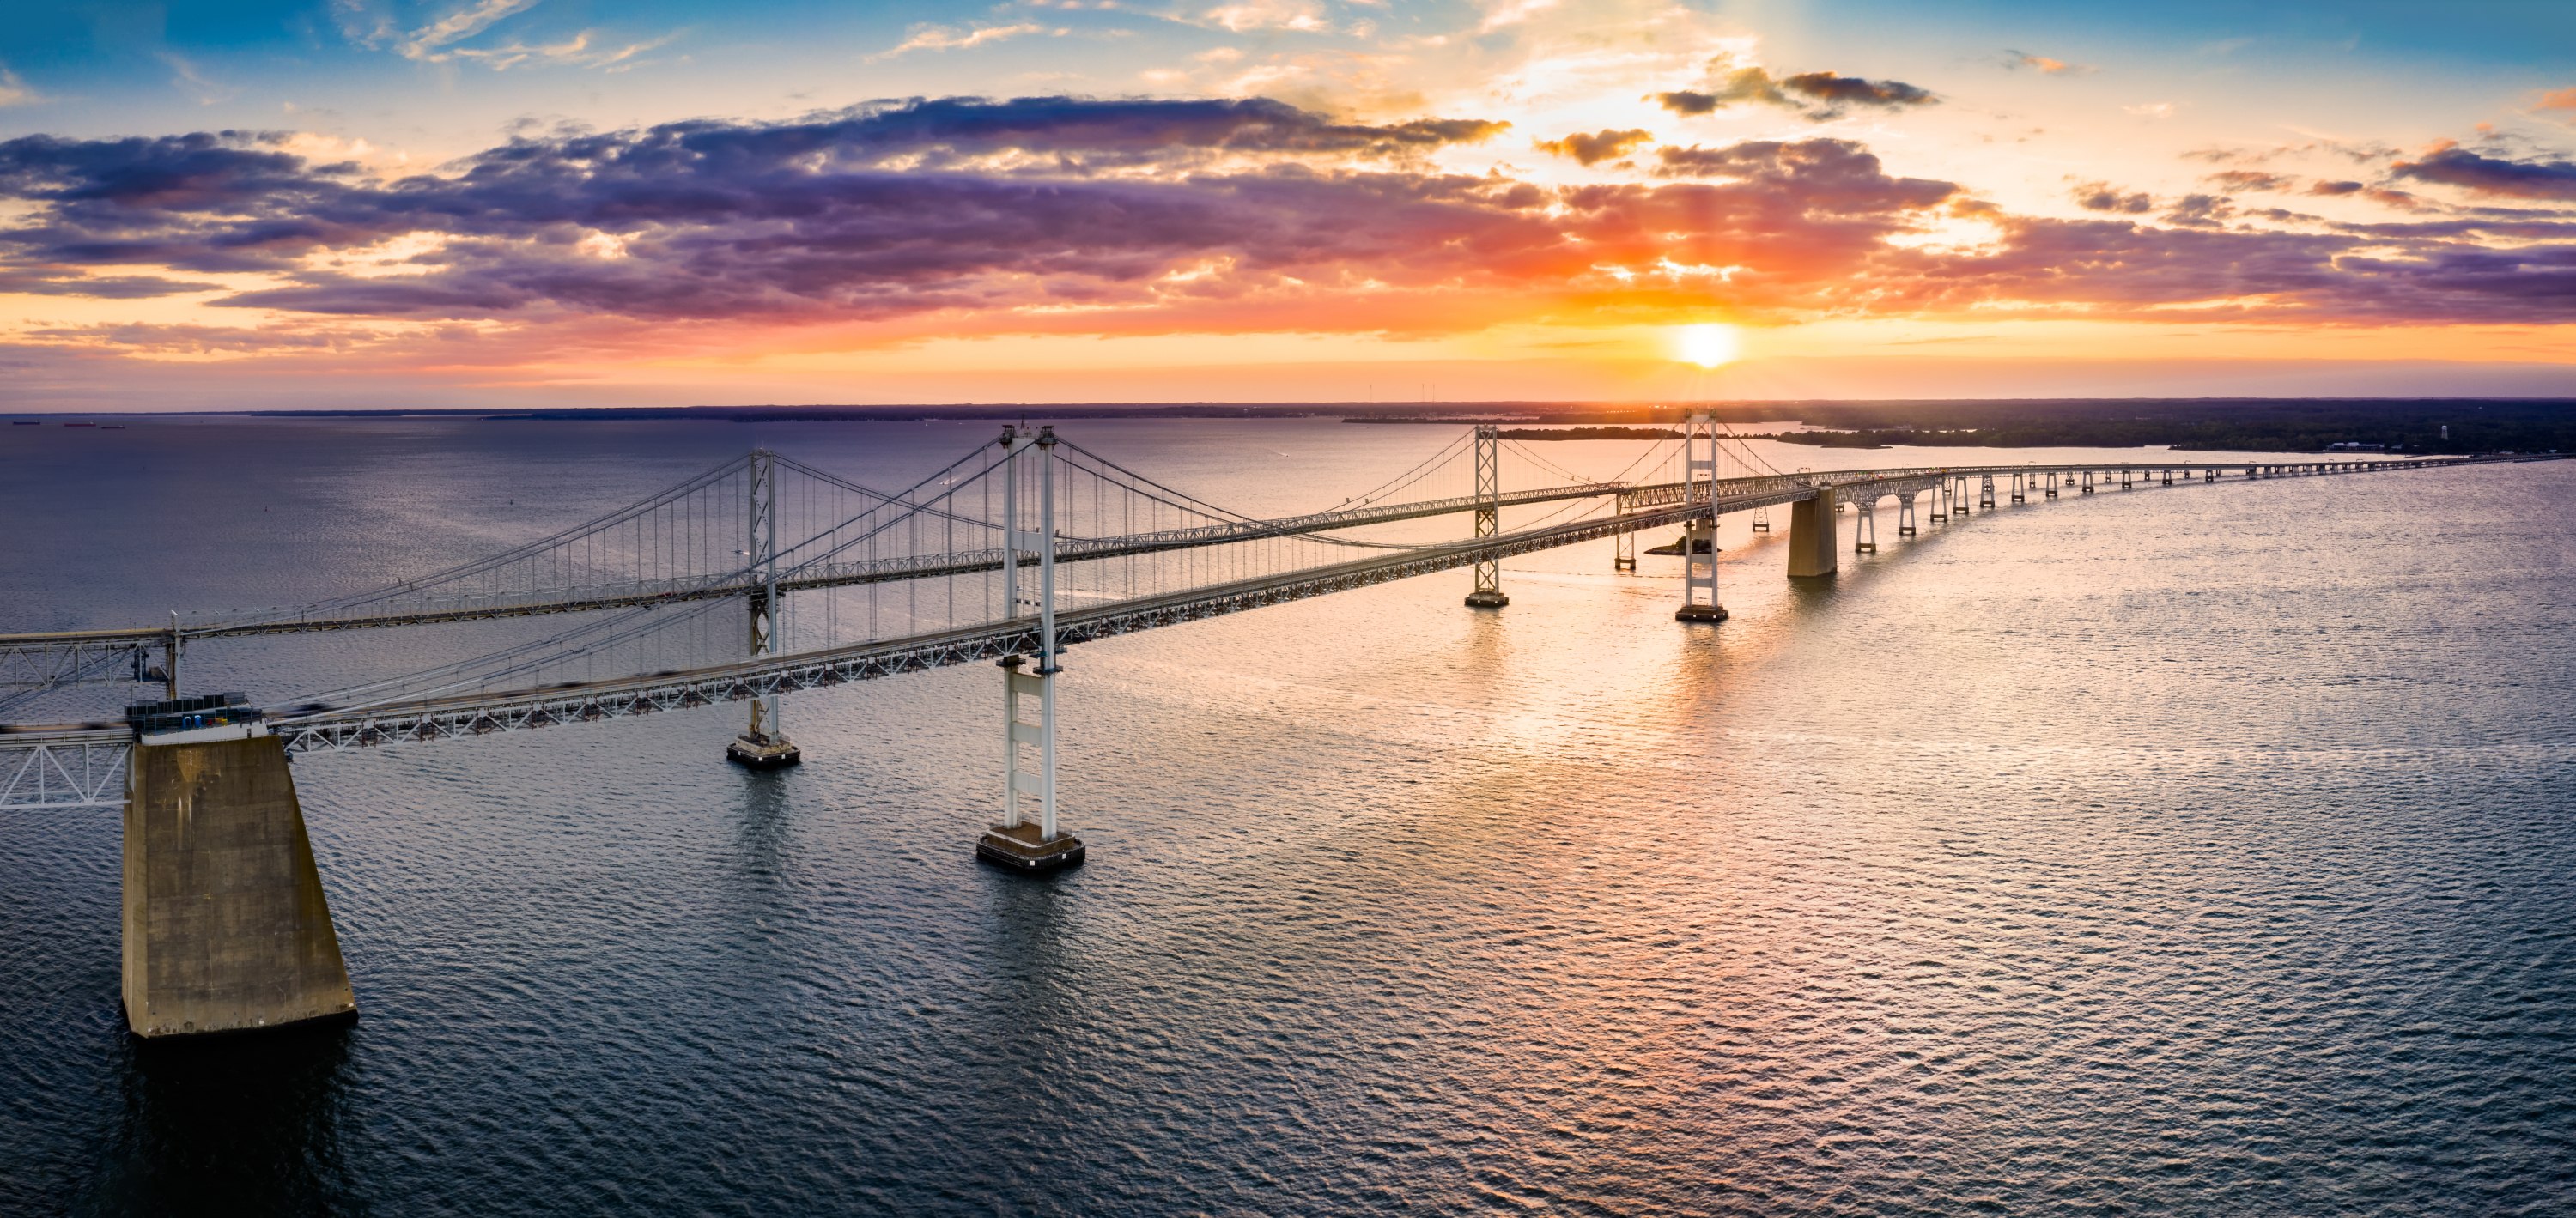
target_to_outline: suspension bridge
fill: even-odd
[[[2121,489],[2448,468],[2524,457],[1977,466],[1780,472],[1702,415],[1673,439],[1649,447],[1614,477],[1584,478],[1488,426],[1471,429],[1396,478],[1327,509],[1271,518],[1233,511],[1141,473],[1048,428],[1012,427],[906,487],[883,491],[767,450],[726,462],[634,503],[521,546],[361,593],[271,610],[185,613],[135,627],[0,635],[0,718],[0,782],[0,809],[123,809],[125,821],[125,1005],[132,1030],[146,1036],[233,1030],[350,1014],[355,1008],[286,763],[287,755],[467,738],[743,702],[748,722],[725,748],[734,763],[776,769],[802,760],[782,718],[781,695],[989,659],[1002,668],[1004,781],[977,856],[1012,870],[1038,872],[1081,864],[1087,847],[1059,825],[1056,723],[1066,648],[1087,641],[1443,571],[1470,570],[1468,607],[1504,608],[1501,563],[1518,555],[1610,538],[1615,569],[1634,570],[1640,534],[1673,528],[1684,577],[1677,620],[1722,622],[1715,535],[1720,515],[1747,512],[1760,533],[1785,508],[1789,576],[1833,575],[1847,513],[1854,550],[1875,552],[1880,506],[1893,498],[1896,537],[2012,504]],[[374,630],[461,632],[442,664],[337,673],[316,687],[266,695],[187,692],[192,653],[227,647],[294,648],[297,637]],[[121,705],[116,716],[43,723],[42,708],[109,698],[142,682],[162,696]]]

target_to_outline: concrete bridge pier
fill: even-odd
[[[1867,500],[1857,505],[1857,514],[1855,522],[1855,553],[1876,553],[1874,529],[1876,494],[1872,493]]]
[[[1787,574],[1792,577],[1832,576],[1838,571],[1835,494],[1831,487],[1819,487],[1814,498],[1797,502],[1792,506]]]
[[[1981,475],[1977,507],[1981,510],[1993,511],[1997,505],[1995,484],[1992,474]]]
[[[2046,481],[2043,498],[2052,499],[2059,497],[2059,476],[2057,472],[2051,471],[2046,474]]]
[[[2025,474],[2015,473],[2012,477],[2010,488],[2009,501],[2013,503],[2025,503],[2027,499],[2027,484]]]
[[[355,1018],[354,996],[315,865],[281,739],[262,734],[170,743],[138,743],[131,752],[123,847],[123,1006],[133,1035],[153,1038],[265,1029],[317,1020]]]
[[[1907,491],[1899,495],[1899,508],[1898,531],[1900,537],[1915,536],[1918,532],[1915,520],[1914,503],[1917,492]]]
[[[2080,489],[2080,494],[2089,495],[2095,493],[2093,471],[2089,470],[2082,471],[2082,479]]]
[[[1934,523],[1944,523],[1949,519],[1948,509],[1949,499],[1948,480],[1944,479],[1931,491],[1932,499],[1930,518]]]

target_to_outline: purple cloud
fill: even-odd
[[[1932,92],[1904,82],[1847,77],[1828,71],[1808,72],[1777,78],[1756,65],[1735,70],[1710,92],[1686,89],[1649,95],[1667,110],[1686,116],[1706,114],[1739,102],[1753,102],[1796,111],[1817,122],[1841,116],[1843,106],[1856,105],[1893,109],[1933,104],[1939,100]]]
[[[2461,187],[2477,194],[2527,199],[2576,200],[2576,164],[2563,160],[2519,161],[2503,157],[2485,155],[2454,146],[2440,148],[2412,162],[2399,162],[2390,169],[2394,176],[2420,181]]]
[[[2153,210],[2154,202],[2151,196],[2142,192],[2124,193],[2106,182],[2083,183],[2075,188],[2074,195],[2079,206],[2092,211],[2140,214]]]
[[[2220,196],[2186,196],[2157,224],[2148,196],[2088,183],[2078,201],[2123,218],[2054,221],[2012,217],[1953,182],[1891,174],[1868,146],[1847,139],[1770,140],[1656,150],[1653,180],[1561,187],[1433,171],[1415,154],[1501,130],[1479,119],[1348,125],[1267,100],[1169,102],[1041,99],[911,102],[776,124],[708,121],[512,140],[433,174],[388,181],[286,152],[283,137],[237,132],[120,141],[30,137],[0,143],[0,194],[30,211],[0,233],[0,290],[129,298],[218,289],[164,272],[264,272],[278,283],[222,302],[332,319],[493,320],[642,334],[676,322],[921,322],[945,328],[1393,330],[1475,327],[1502,317],[1654,317],[1719,302],[1748,319],[1991,308],[1996,315],[2082,304],[2090,317],[2223,298],[2247,316],[2315,320],[2564,321],[2576,318],[2568,236],[2489,227],[2404,231],[2259,231]],[[1993,222],[2000,241],[1968,250],[1893,242],[1949,214]],[[1553,142],[1598,161],[1634,148],[1642,131],[1607,131]],[[351,252],[405,257],[400,274],[349,273]]]

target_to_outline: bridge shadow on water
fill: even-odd
[[[740,770],[741,798],[733,836],[734,858],[742,879],[749,890],[772,895],[779,889],[787,868],[792,864],[795,847],[790,786],[792,770]]]
[[[353,1128],[348,1099],[353,1044],[363,1030],[354,1023],[340,1022],[250,1035],[158,1043],[127,1040],[121,1087],[124,1110],[90,1189],[70,1206],[75,1213],[300,1215],[363,1212],[365,1208],[343,1162],[343,1129]]]
[[[727,983],[754,999],[790,1007],[801,1000],[800,979],[809,971],[808,955],[815,950],[808,907],[814,895],[797,881],[804,844],[800,836],[808,820],[798,816],[794,798],[795,770],[756,771],[735,769],[741,783],[738,799],[717,813],[732,826],[723,854],[725,879],[704,889],[723,954]]]

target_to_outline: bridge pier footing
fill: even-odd
[[[1067,869],[1081,865],[1085,860],[1088,850],[1079,838],[1069,833],[1059,833],[1049,839],[1035,823],[1024,822],[1018,826],[992,825],[979,839],[976,849],[978,859],[1021,873],[1034,874]]]
[[[801,750],[783,735],[747,732],[733,740],[727,747],[726,756],[729,761],[756,770],[775,769],[798,765],[801,761]]]
[[[356,1016],[354,997],[313,856],[281,739],[263,736],[133,747],[124,822],[122,996],[129,1027],[137,1037],[156,1038],[244,1031]]]

